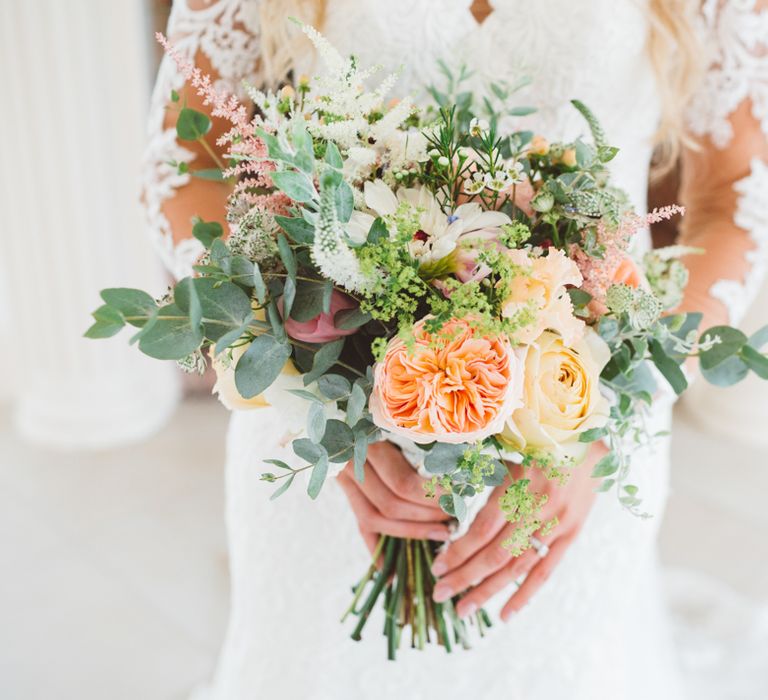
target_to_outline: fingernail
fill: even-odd
[[[444,562],[440,561],[435,561],[431,569],[432,573],[435,577],[439,577],[443,575],[447,572],[448,568]]]
[[[444,541],[448,540],[451,534],[446,530],[435,530],[428,533],[427,539],[431,540]]]
[[[440,603],[450,599],[453,593],[449,586],[442,584],[438,584],[435,588],[433,592],[433,601]]]
[[[470,617],[471,615],[475,614],[477,610],[477,606],[474,602],[470,602],[464,606],[459,606],[459,617],[462,618]]]

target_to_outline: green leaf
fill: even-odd
[[[231,261],[230,274],[233,282],[241,286],[250,287],[254,287],[254,265],[249,259],[242,255],[233,255]]]
[[[600,320],[598,324],[598,333],[604,341],[609,342],[619,333],[619,325],[616,319],[604,316]]]
[[[314,152],[313,141],[311,136],[302,122],[297,120],[294,125],[292,133],[292,142],[296,152],[293,159],[295,166],[310,176],[314,171]]]
[[[111,337],[118,333],[124,327],[125,322],[121,313],[117,310],[108,305],[104,305],[95,310],[92,315],[96,322],[84,333],[85,337],[92,339],[101,339]]]
[[[352,458],[353,454],[355,440],[354,435],[350,427],[340,420],[332,419],[327,421],[325,433],[321,442],[327,453],[331,462],[342,463],[347,461]]]
[[[608,430],[604,427],[600,427],[587,430],[579,434],[579,442],[586,443],[591,443],[596,441],[604,437],[608,434]]]
[[[355,308],[342,310],[336,313],[334,317],[334,325],[337,329],[344,330],[352,330],[360,327],[364,325],[372,319],[371,315],[361,310],[359,306]]]
[[[281,460],[277,459],[265,459],[264,462],[271,464],[288,471],[295,471],[288,464]]]
[[[177,360],[185,357],[200,347],[204,338],[203,333],[199,326],[193,326],[190,322],[189,315],[175,304],[169,304],[159,309],[151,322],[142,330],[139,342],[139,349],[147,355],[156,359]]]
[[[292,447],[296,455],[310,464],[314,464],[321,458],[323,454],[327,454],[324,447],[321,445],[313,442],[307,438],[300,438],[292,441]]]
[[[463,521],[467,516],[467,506],[463,498],[454,492],[452,495],[453,505],[453,510],[454,514],[458,521]]]
[[[299,389],[289,389],[288,392],[306,400],[320,405],[324,405],[324,401],[322,399],[308,391]]]
[[[611,452],[600,460],[598,461],[593,470],[592,477],[598,478],[610,476],[616,473],[619,467],[619,464],[615,454]]]
[[[209,169],[201,169],[192,171],[188,171],[190,175],[199,179],[209,181],[224,182],[223,171],[218,168],[211,168]]]
[[[270,495],[270,501],[274,501],[278,498],[290,488],[293,482],[295,477],[295,472],[285,479],[283,484]]]
[[[574,287],[567,290],[574,307],[576,309],[585,307],[592,299],[592,295],[581,289]]]
[[[302,217],[295,217],[275,216],[275,220],[278,224],[291,238],[295,243],[307,245],[312,243],[314,239],[314,227]]]
[[[238,328],[234,329],[223,335],[216,341],[215,350],[215,354],[217,355],[224,351],[228,347],[235,343],[239,339],[243,336],[248,329],[253,318],[253,314],[249,314],[242,325]]]
[[[176,124],[176,130],[179,140],[196,141],[201,139],[207,134],[211,127],[211,121],[207,115],[203,113],[190,108],[185,107],[180,112]]]
[[[240,287],[233,283],[225,281],[221,282],[208,278],[196,278],[193,283],[198,295],[202,312],[203,326],[206,337],[214,342],[226,334],[242,327],[248,318],[252,316],[251,299]]]
[[[326,418],[323,404],[311,403],[309,407],[307,421],[307,436],[315,443],[320,443],[325,432],[326,424]]]
[[[701,368],[702,376],[711,384],[721,387],[726,387],[731,386],[743,380],[747,375],[749,371],[748,365],[737,356],[733,356],[722,362],[710,369]]]
[[[321,287],[321,283],[309,282],[305,280],[297,280],[296,287],[296,295],[290,316],[294,319],[302,323],[308,322],[314,319],[322,313],[323,297],[320,293]]]
[[[344,338],[341,339],[325,344],[320,350],[316,352],[313,361],[312,370],[306,374],[303,379],[305,387],[317,379],[333,366],[339,358],[344,345]]]
[[[219,239],[223,236],[223,227],[217,222],[206,222],[199,219],[193,224],[192,235],[204,245],[206,249],[210,248],[214,240]]]
[[[676,394],[680,394],[687,388],[688,384],[686,377],[677,362],[667,355],[661,343],[657,340],[652,338],[649,342],[650,346],[651,357],[654,363],[664,377],[665,377]]]
[[[281,234],[277,234],[277,241],[279,254],[289,276],[290,277],[295,279],[297,272],[296,258],[286,237]]]
[[[327,454],[323,454],[315,464],[312,470],[307,490],[308,495],[313,499],[316,499],[320,492],[327,476],[329,463]]]
[[[142,290],[129,288],[109,288],[101,291],[100,295],[107,305],[120,312],[123,318],[120,322],[120,328],[123,324],[123,320],[136,327],[142,327],[157,309],[157,305],[152,297]],[[108,319],[96,319],[108,321]]]
[[[761,350],[768,342],[768,325],[767,325],[757,331],[749,337],[748,343],[751,347],[757,350]]]
[[[382,218],[376,218],[373,223],[368,233],[367,240],[368,244],[376,244],[381,240],[389,238],[389,232]]]
[[[354,465],[353,463],[355,478],[360,483],[364,483],[365,471],[364,469],[366,460],[368,444],[368,437],[364,431],[357,431],[354,436],[355,440],[353,454]]]
[[[336,374],[326,374],[318,378],[317,382],[318,388],[323,395],[332,400],[337,400],[350,395],[351,389],[350,382],[343,376]]]
[[[174,89],[172,89],[170,94],[170,98],[173,103],[175,103],[179,102],[180,97],[178,92]]]
[[[367,403],[367,397],[365,392],[360,384],[356,382],[353,386],[347,403],[346,416],[347,423],[352,426],[356,425],[359,420],[363,417]]]
[[[450,474],[456,470],[466,451],[468,445],[460,444],[436,443],[427,454],[425,458],[424,465],[427,471],[432,474]]]
[[[752,371],[762,379],[768,379],[768,357],[767,357],[749,345],[745,345],[741,350],[740,354],[741,358]]]
[[[739,330],[728,326],[717,326],[707,330],[702,334],[701,341],[704,342],[716,336],[721,340],[709,350],[702,352],[700,356],[700,360],[701,368],[708,370],[715,367],[729,358],[737,354],[740,350],[748,341],[747,336]]]
[[[179,308],[185,313],[189,315],[190,323],[192,327],[199,328],[202,320],[202,310],[201,305],[195,284],[195,280],[191,277],[186,277],[178,282],[174,289],[174,301]]]
[[[235,370],[235,383],[238,391],[242,397],[248,399],[259,395],[271,385],[280,374],[291,353],[290,346],[279,342],[271,335],[261,335],[256,337],[237,363]]]
[[[340,151],[334,142],[328,142],[326,149],[325,158],[326,163],[332,167],[340,170],[343,166],[343,160]]]
[[[335,203],[338,219],[343,224],[349,222],[354,206],[354,196],[351,188],[346,181],[342,181],[335,191]]]
[[[274,161],[283,162],[293,166],[294,161],[292,154],[285,150],[283,148],[276,136],[267,132],[262,129],[257,129],[256,132],[258,136],[262,139],[267,147],[269,158]]]
[[[254,263],[253,268],[253,282],[254,290],[258,303],[262,305],[265,303],[267,293],[267,289],[265,284],[259,267],[257,263]]]
[[[282,300],[283,300],[283,315],[285,319],[290,315],[294,301],[296,292],[296,285],[292,277],[288,277],[285,282]]]
[[[313,201],[318,198],[318,196],[313,184],[306,174],[294,171],[279,171],[270,173],[270,177],[275,186],[281,191],[285,193],[289,198],[299,203],[305,203]]]

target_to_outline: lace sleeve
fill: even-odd
[[[176,90],[189,107],[208,112],[195,92],[185,91],[184,81],[172,60],[165,56],[161,64],[152,97],[148,126],[148,145],[145,155],[142,182],[143,199],[150,233],[163,262],[176,278],[186,276],[203,248],[192,238],[190,221],[196,214],[207,220],[224,221],[224,207],[228,191],[225,185],[208,181],[196,180],[187,174],[181,174],[169,163],[173,161],[194,163],[194,169],[215,167],[213,160],[197,143],[180,143],[175,136],[175,115],[169,110],[171,90]],[[259,0],[175,0],[169,21],[167,35],[178,51],[214,79],[217,88],[241,95],[242,80],[254,83],[258,80],[259,61]],[[225,129],[225,125],[214,123],[209,139],[211,145]]]
[[[705,326],[727,321],[738,324],[758,290],[765,272],[768,246],[768,0],[706,0],[701,18],[708,65],[702,86],[691,105],[688,117],[690,131],[701,140],[701,149],[689,149],[684,156],[682,199],[689,210],[682,228],[682,243],[703,248],[706,252],[701,256],[691,256],[686,261],[692,275],[683,308],[689,310],[701,309],[706,313]]]

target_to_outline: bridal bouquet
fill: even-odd
[[[456,88],[467,76],[446,71],[448,90],[430,90],[435,103],[419,111],[409,100],[385,102],[397,76],[388,76],[373,89],[365,87],[373,72],[338,54],[313,28],[304,26],[328,70],[271,94],[247,87],[256,115],[231,96],[221,94],[160,37],[190,82],[232,129],[219,141],[227,156],[218,171],[193,172],[185,162],[171,165],[194,175],[233,182],[227,213],[228,236],[220,223],[195,220],[192,232],[204,249],[192,277],[181,280],[160,301],[136,289],[106,289],[88,337],[109,337],[128,324],[139,328],[133,339],[143,353],[201,371],[209,361],[218,375],[217,390],[224,404],[237,409],[274,405],[286,394],[306,401],[306,428],[292,443],[296,461],[267,460],[277,469],[262,476],[282,493],[305,471],[309,496],[316,499],[328,475],[350,462],[362,481],[368,444],[392,438],[428,476],[427,495],[458,520],[466,520],[469,502],[484,489],[509,483],[498,505],[516,529],[506,545],[515,556],[530,546],[530,537],[557,525],[539,518],[544,497],[530,490],[526,470],[539,469],[552,479],[566,479],[595,440],[605,439],[611,450],[593,469],[599,491],[615,491],[626,508],[641,515],[639,490],[630,481],[631,446],[646,440],[641,416],[655,400],[659,373],[679,395],[688,385],[681,363],[697,355],[705,379],[725,386],[752,372],[768,379],[767,330],[749,338],[730,326],[698,331],[700,315],[667,313],[679,303],[688,276],[679,256],[696,252],[676,247],[651,252],[640,262],[629,254],[634,233],[648,224],[683,212],[672,206],[643,217],[633,213],[625,195],[612,186],[607,165],[616,154],[589,108],[574,100],[592,137],[562,144],[514,127],[515,118],[531,110],[509,106],[515,87],[499,83],[480,101]],[[382,537],[372,565],[357,587],[348,613],[358,617],[352,638],[359,639],[372,609],[383,596],[389,657],[393,658],[407,626],[417,648],[435,640],[450,651],[454,644],[469,646],[468,622],[457,617],[453,601],[433,602],[430,566],[439,543]],[[183,106],[176,94],[178,138],[205,141],[209,117]],[[482,633],[491,622],[482,610],[472,620]],[[507,461],[520,463],[523,477],[511,479]]]

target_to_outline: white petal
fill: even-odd
[[[373,182],[366,182],[364,188],[365,202],[367,206],[381,216],[391,215],[395,213],[398,206],[398,202],[397,198],[389,187],[380,178]]]
[[[374,221],[374,217],[366,213],[358,211],[353,211],[349,222],[347,225],[346,231],[349,238],[353,243],[360,244],[364,243],[367,239],[368,234]]]

